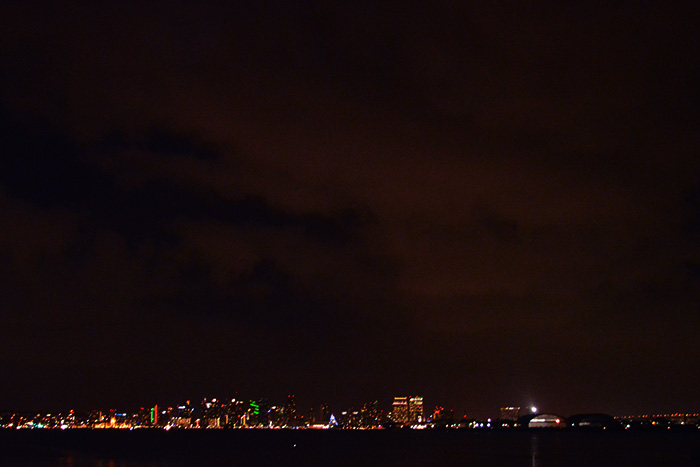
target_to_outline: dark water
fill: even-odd
[[[0,432],[0,465],[22,467],[33,466],[172,467],[203,465],[409,465],[537,466],[700,466],[700,432],[572,432],[540,431],[481,432],[467,431],[374,431],[198,430],[186,431],[136,430],[132,431],[112,430],[18,430]]]

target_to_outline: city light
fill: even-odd
[[[303,411],[299,408],[295,397],[290,395],[282,404],[271,404],[268,398],[244,399],[205,399],[200,403],[189,403],[169,406],[159,405],[143,406],[135,412],[110,409],[77,413],[73,410],[66,412],[0,412],[0,429],[57,429],[61,430],[80,429],[152,429],[175,430],[206,429],[323,429],[346,430],[401,429],[457,429],[496,430],[525,429],[645,430],[696,430],[700,428],[700,413],[678,413],[654,414],[615,417],[599,413],[564,416],[546,411],[539,414],[538,408],[531,406],[522,413],[519,406],[500,407],[500,418],[493,417],[478,419],[465,415],[455,417],[454,411],[441,406],[434,406],[434,410],[424,410],[424,398],[420,396],[396,396],[390,404],[383,406],[376,400],[354,407],[331,411],[327,402]]]

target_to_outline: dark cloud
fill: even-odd
[[[95,189],[100,187],[99,173],[79,161],[79,149],[65,136],[40,119],[33,122],[19,122],[5,111],[2,116],[2,138],[4,145],[4,156],[2,162],[2,183],[9,195],[23,198],[45,207],[50,206],[90,202]]]
[[[108,152],[117,151],[132,151],[178,157],[192,157],[207,161],[218,160],[221,156],[214,147],[201,142],[190,136],[161,128],[152,128],[140,135],[130,136],[118,133],[107,135],[101,143],[101,150]]]
[[[44,207],[66,207],[88,215],[95,222],[124,234],[129,238],[155,234],[157,229],[165,229],[168,222],[179,219],[217,221],[243,228],[299,229],[307,235],[321,241],[342,242],[351,238],[353,229],[369,221],[371,213],[350,208],[331,214],[312,212],[293,213],[272,205],[261,196],[245,195],[237,200],[227,200],[213,192],[203,193],[162,178],[149,179],[135,186],[125,187],[120,183],[119,174],[108,173],[88,158],[101,155],[87,151],[42,121],[23,124],[6,117],[3,122],[5,149],[2,184],[10,196],[22,198]],[[129,144],[125,141],[109,137],[100,149],[108,152],[137,151],[144,157],[163,154],[181,157],[185,155],[209,161],[218,157],[208,149],[201,149],[192,141],[180,136],[170,136],[165,132],[151,130],[143,141]]]

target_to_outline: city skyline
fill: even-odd
[[[204,397],[196,400],[190,398],[121,407],[105,406],[87,408],[79,403],[63,408],[18,408],[0,407],[0,428],[17,428],[8,425],[8,420],[21,417],[27,420],[51,417],[80,418],[82,429],[91,420],[90,428],[130,428],[132,423],[164,428],[373,428],[387,429],[418,426],[466,428],[512,428],[533,417],[557,417],[556,425],[566,420],[579,424],[583,418],[606,417],[610,420],[615,419],[622,429],[630,422],[638,423],[638,428],[654,428],[652,421],[664,424],[696,426],[700,429],[700,414],[693,410],[678,410],[667,413],[658,412],[606,413],[593,408],[583,412],[564,412],[554,407],[537,407],[533,404],[520,406],[509,405],[489,409],[483,408],[473,413],[453,407],[442,406],[438,400],[425,405],[423,395],[397,396],[385,401],[377,399],[351,405],[326,401],[298,406],[296,395],[291,394],[279,399],[262,396],[247,396],[236,393],[234,397]],[[209,423],[206,419],[217,418],[227,412],[226,422]],[[184,416],[186,423],[177,422]]]
[[[117,409],[92,409],[87,411],[65,410],[46,412],[23,410],[0,410],[0,429],[131,429],[138,428],[181,429],[395,429],[466,429],[485,430],[531,429],[638,430],[677,430],[689,431],[700,429],[700,413],[684,412],[661,414],[614,415],[598,412],[567,414],[531,407],[506,406],[500,408],[500,415],[480,418],[467,415],[455,415],[454,410],[437,405],[433,410],[425,410],[423,396],[395,396],[390,404],[382,404],[377,400],[363,403],[361,407],[329,408],[329,403],[321,403],[307,410],[297,409],[295,395],[289,395],[278,403],[266,397],[221,399],[217,398],[205,398],[198,402],[187,400],[171,405],[148,405],[126,411]]]
[[[670,413],[698,408],[700,303],[700,131],[698,4],[673,2],[539,3],[510,8],[490,2],[242,1],[63,2],[0,2],[0,375],[0,407],[122,407],[207,394],[267,394],[274,401],[296,393],[298,408],[331,396],[343,407],[413,395],[479,418],[509,404],[549,406],[565,413]]]

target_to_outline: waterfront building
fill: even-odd
[[[391,420],[400,426],[408,425],[409,421],[409,406],[408,397],[402,396],[398,396],[394,398],[392,405]]]
[[[409,398],[408,404],[409,418],[409,424],[418,424],[424,422],[423,397],[418,396],[414,396]]]

